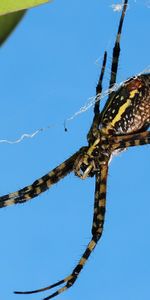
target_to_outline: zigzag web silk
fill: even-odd
[[[118,84],[116,84],[110,89],[105,90],[104,92],[95,96],[90,97],[86,103],[77,111],[71,116],[64,120],[63,126],[67,132],[66,126],[68,122],[72,121],[78,116],[83,113],[84,113],[92,107],[93,107],[95,103],[99,100],[99,96],[101,99],[101,100],[105,98],[107,96],[113,91],[116,91],[122,84],[126,82],[127,81],[123,81]],[[54,127],[62,125],[62,121],[61,123],[51,124],[47,125],[46,127],[42,127],[38,129],[31,133],[24,133],[17,139],[13,141],[8,139],[0,139],[0,143],[15,144],[22,142],[25,139],[29,139],[33,138],[37,135]],[[148,66],[145,70],[134,76],[138,76],[144,73],[146,73],[150,72],[150,66]]]

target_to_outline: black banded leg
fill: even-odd
[[[87,247],[76,267],[73,270],[71,274],[62,280],[59,281],[54,284],[47,287],[36,290],[24,292],[14,292],[17,294],[31,294],[40,292],[48,290],[58,286],[62,284],[64,284],[64,286],[49,296],[43,299],[44,300],[48,300],[60,294],[68,289],[73,286],[89,257],[93,251],[102,235],[104,219],[105,212],[106,192],[106,181],[107,177],[108,167],[104,165],[101,169],[101,172],[96,174],[96,180],[95,197],[95,201],[97,210],[94,219],[93,227],[92,231],[93,233],[92,238],[87,246]]]
[[[103,61],[101,72],[98,83],[96,89],[96,99],[94,109],[94,116],[91,128],[90,129],[87,137],[90,145],[91,144],[92,144],[94,139],[97,138],[98,128],[99,130],[100,118],[100,111],[99,107],[100,103],[102,88],[102,83],[106,65],[107,57],[107,53],[105,50]],[[116,78],[119,60],[120,52],[120,41],[123,23],[126,12],[128,1],[129,0],[124,0],[124,2],[121,16],[120,20],[117,34],[115,44],[113,49],[113,53],[111,69],[111,74],[109,86],[109,89],[111,89],[116,82]]]
[[[115,44],[113,50],[113,54],[111,70],[111,76],[109,86],[109,88],[113,88],[112,87],[116,82],[116,78],[118,67],[119,58],[120,54],[120,41],[122,29],[123,24],[128,2],[128,0],[125,0],[123,6],[123,8],[121,16],[120,21],[116,38]]]
[[[95,233],[96,232],[100,230],[102,234],[102,232],[104,221],[106,206],[106,192],[107,184],[108,168],[108,164],[103,166],[102,167],[100,171],[101,172],[97,172],[96,177],[95,193],[94,210],[93,222],[92,231],[93,236]]]
[[[16,294],[31,294],[40,292],[48,290],[60,285],[64,283],[65,285],[49,296],[43,299],[44,300],[48,300],[60,294],[68,289],[73,286],[73,285],[77,279],[79,274],[83,268],[90,255],[94,249],[97,243],[101,236],[101,234],[99,233],[95,233],[88,245],[79,262],[71,274],[62,280],[59,281],[54,284],[47,287],[36,290],[23,292],[17,291],[13,292]]]
[[[119,149],[126,148],[130,147],[143,145],[150,144],[150,131],[144,131],[146,132],[132,134],[130,135],[118,136],[111,138],[112,144],[113,151],[114,150]]]
[[[100,103],[102,88],[102,84],[105,71],[107,59],[107,53],[105,50],[104,54],[102,66],[101,71],[99,78],[98,83],[96,87],[96,97],[97,95],[94,107],[94,114],[96,115],[100,113]]]
[[[99,78],[98,83],[96,87],[96,95],[94,109],[94,115],[92,124],[89,132],[87,137],[89,142],[92,144],[93,142],[93,138],[95,138],[95,134],[97,133],[99,127],[100,119],[100,103],[102,88],[102,84],[105,70],[106,66],[107,58],[107,53],[105,50],[104,54],[102,66]]]
[[[30,185],[25,187],[22,189],[13,193],[8,194],[1,197],[0,198],[0,208],[8,206],[14,204],[23,203],[35,197],[36,197],[48,189],[54,184],[67,175],[71,172],[73,171],[74,163],[79,154],[82,150],[82,147],[80,150],[73,155],[68,159],[51,171],[42,177],[38,179]],[[84,146],[83,149],[84,151]]]

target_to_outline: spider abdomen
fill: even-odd
[[[122,85],[117,91],[113,92],[106,103],[104,108],[102,112],[101,125],[102,131],[107,134],[111,133],[118,134],[134,133],[139,131],[144,130],[149,126],[150,122],[150,74],[144,74],[136,77],[131,78]]]

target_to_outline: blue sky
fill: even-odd
[[[0,191],[1,195],[17,190],[31,183],[67,158],[82,146],[86,144],[86,136],[92,120],[92,108],[67,123],[68,132],[64,131],[63,123],[86,103],[89,97],[94,95],[102,58],[104,50],[108,50],[108,61],[103,90],[107,89],[110,72],[112,49],[120,15],[111,8],[112,0],[95,1],[83,0],[70,1],[66,0],[60,1],[55,0],[50,4],[31,9],[17,29],[1,49],[0,62],[1,104],[0,116],[1,122],[0,139],[15,140],[24,133],[31,133],[40,128],[50,125],[50,129],[43,132],[32,139],[27,139],[18,144],[11,145],[0,143],[1,184]],[[69,274],[83,252],[91,236],[91,228],[93,205],[94,179],[83,181],[74,176],[70,175],[47,192],[27,204],[5,208],[0,211],[1,244],[0,251],[0,299],[14,300],[29,299],[41,299],[49,293],[27,296],[13,295],[12,291],[38,288],[51,284]],[[150,220],[149,167],[150,149],[148,145],[137,148],[131,149],[121,154],[112,161],[109,171],[106,220],[103,237],[90,259],[75,286],[69,291],[61,295],[56,299],[117,300],[149,299],[150,291],[149,283],[150,275],[150,238],[149,234]],[[148,68],[150,63],[149,58],[150,45],[149,36],[150,16],[149,1],[129,0],[130,5],[125,19],[121,43],[121,53],[117,83]]]

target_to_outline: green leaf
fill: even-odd
[[[4,15],[5,16],[0,16],[0,47],[6,39],[14,29],[16,26],[20,21],[24,15],[26,11],[27,10],[23,10],[21,11],[12,13]]]
[[[2,15],[17,11],[22,10],[36,6],[44,3],[49,2],[49,0],[1,0],[0,3],[0,15]]]

